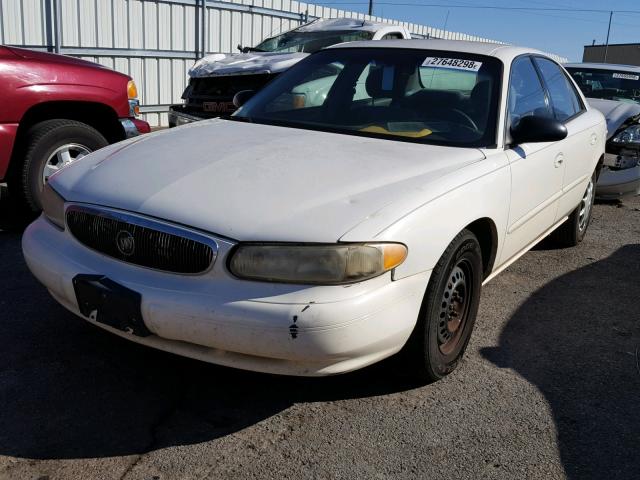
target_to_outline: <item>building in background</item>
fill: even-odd
[[[628,44],[609,44],[608,46],[602,45],[590,45],[584,47],[583,62],[604,63],[629,65],[640,66],[640,43],[630,43]]]

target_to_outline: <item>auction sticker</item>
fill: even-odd
[[[640,76],[638,75],[629,74],[621,73],[613,73],[613,78],[620,79],[633,80],[638,81],[636,80],[640,80]]]
[[[451,58],[435,57],[427,57],[422,64],[422,66],[426,66],[434,68],[440,68],[464,70],[476,72],[481,68],[482,62],[473,61],[473,60]]]

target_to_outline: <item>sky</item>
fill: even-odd
[[[640,43],[640,4],[640,0],[611,0],[607,2],[599,0],[448,0],[374,0],[374,15],[442,28],[446,25],[447,30],[457,31],[538,49],[565,57],[572,61],[582,61],[583,45],[605,43],[609,18],[609,12],[579,12],[574,9],[613,10],[635,10],[639,13],[614,13],[609,43]],[[369,0],[311,0],[311,3],[330,6],[336,8],[367,13]],[[569,11],[521,11],[498,9],[453,8],[419,6],[425,4],[476,6],[518,7],[565,9]],[[391,5],[399,2],[406,5]]]

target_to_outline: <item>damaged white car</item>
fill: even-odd
[[[210,54],[197,61],[189,71],[190,80],[182,96],[184,104],[170,106],[169,117],[169,126],[173,127],[200,120],[231,114],[237,109],[232,100],[237,92],[244,90],[258,90],[281,73],[312,53],[329,46],[340,43],[362,40],[374,40],[407,39],[411,38],[409,31],[402,26],[352,19],[342,18],[325,20],[319,19],[276,36],[266,39],[255,47],[238,47],[242,53],[229,54],[221,53]]]
[[[354,42],[326,49],[304,59],[252,97],[229,119],[213,119],[123,142],[92,153],[49,178],[44,214],[23,233],[23,252],[29,268],[61,305],[95,325],[134,342],[221,365],[272,373],[314,376],[336,374],[361,368],[404,350],[404,369],[423,380],[439,379],[456,369],[470,338],[483,285],[550,233],[565,246],[582,241],[590,221],[594,185],[604,153],[606,126],[602,114],[589,106],[562,67],[538,51],[494,44],[436,40]],[[328,94],[302,100],[296,90],[330,72]]]
[[[591,105],[601,111],[607,120],[608,136],[604,166],[596,188],[597,197],[605,199],[616,199],[640,194],[640,67],[633,66],[591,63],[565,65]]]

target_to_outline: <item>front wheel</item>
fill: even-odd
[[[36,212],[42,209],[41,199],[42,191],[48,177],[65,166],[96,150],[109,144],[102,134],[92,127],[84,123],[73,120],[63,119],[56,119],[41,122],[36,124],[29,129],[25,137],[25,153],[21,163],[14,170],[9,180],[9,187],[11,195],[22,204],[32,211]]]
[[[449,245],[433,270],[416,326],[405,348],[407,367],[413,376],[425,381],[439,380],[453,371],[457,366],[464,353],[472,332],[478,310],[483,274],[481,249],[475,234],[465,229]]]

